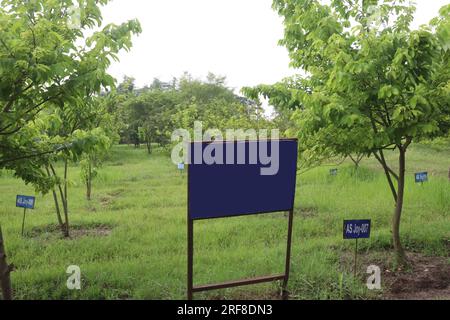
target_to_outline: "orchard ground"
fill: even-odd
[[[37,196],[36,209],[27,213],[25,237],[21,238],[22,210],[15,207],[15,195],[20,194],[34,195],[34,190],[13,177],[11,173],[3,171],[0,178],[0,222],[3,229],[8,259],[17,269],[11,274],[16,299],[185,299],[186,293],[186,178],[171,161],[168,152],[156,149],[150,157],[144,148],[138,149],[128,146],[116,146],[94,182],[92,201],[86,200],[79,167],[73,165],[69,172],[70,183],[69,198],[72,239],[63,239],[56,225],[56,217],[52,195]],[[391,221],[394,205],[385,177],[374,160],[365,158],[357,172],[349,161],[341,164],[337,176],[330,176],[329,170],[336,165],[323,166],[299,175],[296,198],[290,288],[291,299],[344,299],[415,298],[450,299],[450,182],[448,178],[450,163],[450,150],[415,144],[408,153],[406,198],[401,230],[403,243],[413,264],[409,270],[397,270],[391,259]],[[283,272],[286,242],[287,216],[283,213],[196,222],[195,237],[194,280],[197,285]],[[198,294],[194,298],[211,299],[278,299],[279,283],[270,283]],[[358,277],[353,279],[353,261],[354,241],[342,240],[342,220],[372,218],[372,239],[359,241]],[[371,291],[366,288],[367,267],[373,264],[380,266],[382,273],[382,291]],[[71,265],[79,265],[82,273],[82,289],[73,291],[68,290],[66,268]],[[416,171],[429,171],[430,181],[422,185],[413,183]],[[389,160],[395,166],[395,159],[391,153]]]

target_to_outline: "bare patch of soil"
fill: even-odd
[[[78,239],[84,237],[105,237],[110,235],[112,231],[112,226],[103,224],[91,224],[89,225],[74,225],[70,227],[70,239]],[[27,237],[42,240],[60,239],[63,238],[61,230],[59,225],[46,225],[48,226],[38,227],[34,228],[26,234]]]
[[[425,299],[430,300],[441,299],[450,300],[450,263],[448,258],[440,257],[429,257],[418,254],[412,253],[407,255],[411,266],[406,270],[390,270],[385,268],[383,271],[383,277],[387,290],[383,297],[387,299],[400,299],[404,300],[411,299]]]
[[[108,196],[104,196],[106,197],[101,197],[100,200],[100,204],[105,207],[111,204],[113,200],[113,198]]]
[[[126,191],[123,189],[119,189],[114,191],[113,191],[100,198],[100,204],[104,207],[109,206],[114,200],[114,199],[118,197]]]
[[[398,300],[450,300],[450,257],[428,256],[418,253],[407,253],[409,265],[406,269],[398,268],[394,268],[393,253],[389,251],[378,251],[374,252],[359,252],[358,259],[358,279],[364,284],[369,276],[366,272],[366,268],[371,265],[379,266],[382,272],[381,277],[382,291],[375,293],[375,299]],[[346,252],[341,255],[340,264],[342,271],[353,272],[354,264],[354,255],[350,252]]]
[[[72,230],[70,237],[73,239],[79,238],[87,236],[94,237],[105,237],[110,235],[113,229],[109,226],[101,225],[98,226],[93,228],[84,228],[76,229]]]

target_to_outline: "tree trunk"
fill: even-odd
[[[152,150],[151,141],[147,141],[147,146],[148,154],[151,154],[152,152]]]
[[[67,238],[70,236],[69,231],[68,209],[67,201],[67,197],[64,193],[64,191],[59,182],[57,185],[59,192],[62,204],[63,204],[63,209],[65,221],[62,228],[63,236]],[[56,171],[52,165],[50,165],[50,168],[55,178],[57,175]],[[65,167],[65,180],[67,177],[67,170]],[[67,193],[67,185],[65,185],[65,189]]]
[[[393,219],[393,229],[392,231],[393,235],[394,251],[395,249],[396,260],[399,265],[405,265],[407,261],[406,260],[406,256],[400,240],[400,224],[403,206],[404,195],[405,183],[406,151],[402,146],[399,150],[399,177],[398,182],[397,199]]]
[[[363,155],[358,155],[358,154],[354,157],[350,154],[349,156],[353,163],[354,163],[356,171],[357,170],[359,169],[360,162],[362,161],[363,158]]]
[[[64,222],[63,224],[61,213],[58,198],[55,190],[53,187],[52,192],[55,205],[56,212],[59,225],[62,231],[64,232]],[[47,166],[46,169],[46,170],[49,177],[51,177],[51,175],[50,171]]]
[[[65,226],[61,216],[61,213],[58,198],[55,190],[54,189],[52,190],[55,206],[55,207],[57,215],[58,223],[60,227],[63,234],[65,233]]]
[[[61,196],[65,199],[63,199],[64,209],[64,213],[65,221],[66,231],[64,235],[67,239],[70,236],[69,231],[69,226],[68,207],[68,161],[66,158],[64,165],[64,194]]]
[[[10,277],[10,273],[14,270],[12,266],[7,264],[6,257],[6,252],[5,250],[3,238],[1,226],[0,227],[0,285],[2,293],[3,299],[4,300],[12,300],[12,289]]]
[[[91,185],[89,180],[87,180],[86,183],[86,197],[88,201],[91,201]]]
[[[86,196],[88,201],[92,200],[91,199],[92,181],[92,168],[91,161],[89,158],[88,162],[89,160],[88,166],[88,170],[86,182]]]
[[[382,166],[384,170],[386,178],[387,178],[389,186],[391,190],[392,195],[394,199],[394,202],[397,203],[397,197],[398,199],[397,191],[395,188],[391,175],[392,171],[388,166],[384,157],[382,150],[380,150],[380,155],[379,155],[375,152],[373,153],[376,158]]]

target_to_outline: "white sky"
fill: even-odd
[[[271,9],[272,0],[114,0],[103,8],[104,23],[121,23],[136,17],[141,23],[143,30],[139,37],[134,38],[132,51],[120,53],[120,62],[112,65],[109,72],[120,80],[126,75],[136,78],[136,83],[140,87],[151,83],[155,77],[165,81],[181,75],[184,71],[188,71],[195,77],[205,78],[208,72],[226,76],[228,86],[238,90],[244,86],[253,86],[263,83],[272,84],[296,72],[288,67],[289,59],[286,49],[276,44],[283,35],[282,19]],[[417,8],[415,26],[426,23],[438,14],[438,10],[444,5],[449,4],[450,0],[416,0]]]

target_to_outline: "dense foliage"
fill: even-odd
[[[297,133],[302,145],[302,155],[312,163],[334,156],[347,156],[351,154],[374,155],[384,169],[396,206],[393,221],[393,240],[399,262],[405,262],[405,257],[399,235],[401,217],[403,205],[406,151],[413,141],[445,135],[449,131],[450,115],[449,47],[450,43],[450,5],[440,9],[440,16],[417,30],[411,29],[415,8],[402,1],[335,0],[328,4],[315,0],[274,0],[273,8],[284,18],[285,34],[280,43],[288,49],[292,66],[303,70],[304,74],[272,86],[262,86],[247,90],[252,96],[264,94],[281,107],[296,108],[293,118],[298,129]],[[388,149],[398,150],[399,172],[394,172],[385,159],[384,151]]]
[[[218,129],[225,133],[226,129],[256,129],[260,128],[269,129],[274,125],[265,118],[263,110],[251,101],[237,95],[230,89],[226,87],[225,78],[210,73],[205,81],[192,78],[187,72],[178,79],[173,79],[171,83],[165,83],[155,78],[152,85],[139,89],[135,88],[132,78],[126,77],[119,87],[123,89],[121,98],[114,108],[121,119],[122,127],[120,133],[122,142],[133,143],[137,148],[142,142],[146,145],[148,152],[152,154],[152,145],[158,145],[162,147],[170,146],[172,133],[177,129],[185,129],[192,132],[197,121],[202,123],[203,130]]]
[[[56,196],[55,197],[58,219],[66,236],[68,236],[67,175],[67,161],[72,160],[78,161],[82,155],[105,145],[104,130],[95,127],[96,117],[94,98],[100,91],[114,86],[114,80],[106,71],[112,60],[117,60],[117,53],[122,49],[130,49],[132,35],[140,32],[140,24],[135,20],[119,25],[110,24],[98,30],[102,23],[100,7],[108,3],[108,0],[92,1],[78,1],[78,6],[74,8],[72,0],[54,1],[50,0],[26,1],[2,0],[0,10],[0,167],[12,170],[16,176],[34,185],[37,190],[45,193],[58,186],[65,215],[65,224],[62,221]],[[65,164],[64,179],[60,179],[53,166],[56,160],[63,160]],[[86,33],[92,34],[85,38]],[[75,10],[79,15],[74,16]]]

